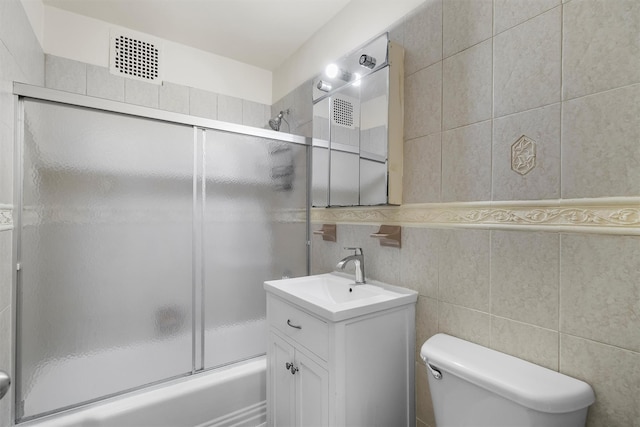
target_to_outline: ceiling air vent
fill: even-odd
[[[160,43],[147,37],[142,37],[137,34],[120,31],[111,31],[111,45],[110,68],[111,73],[120,76],[146,82],[158,84],[162,84],[162,80],[160,71],[161,57],[162,52]]]

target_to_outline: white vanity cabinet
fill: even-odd
[[[415,322],[415,300],[377,311],[333,321],[310,310],[308,305],[293,302],[266,287],[267,297],[268,344],[267,357],[267,390],[268,426],[275,427],[297,426],[302,427],[324,426],[337,427],[398,427],[415,425],[414,388]]]

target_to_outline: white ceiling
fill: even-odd
[[[42,0],[46,5],[59,8],[206,51],[269,70],[274,70],[352,0]]]

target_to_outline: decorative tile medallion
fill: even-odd
[[[511,146],[511,166],[512,170],[523,176],[530,172],[536,166],[536,143],[531,139],[523,135]]]
[[[12,207],[5,205],[0,205],[0,230],[8,230],[13,228]]]

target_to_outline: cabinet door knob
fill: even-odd
[[[290,371],[293,376],[299,369],[293,365],[293,363],[286,362],[285,366],[287,370],[289,370]]]
[[[295,325],[291,323],[291,322],[289,318],[287,321],[288,326],[289,326],[296,329],[302,329],[302,326],[298,325]]]

